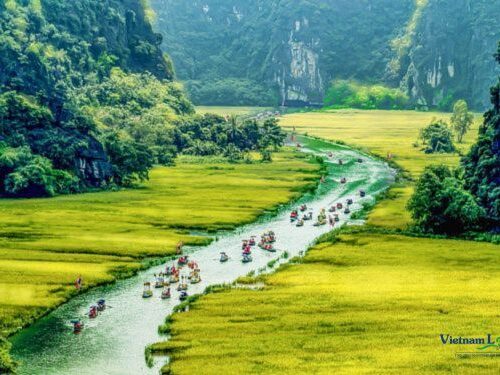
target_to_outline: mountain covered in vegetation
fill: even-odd
[[[0,5],[0,196],[42,196],[83,191],[90,189],[126,185],[148,177],[148,172],[155,163],[170,164],[177,153],[222,154],[238,159],[245,150],[266,148],[281,136],[276,124],[271,122],[264,127],[253,122],[239,123],[216,116],[198,116],[178,83],[173,81],[173,68],[169,57],[161,52],[162,35],[153,32],[151,22],[154,15],[147,1],[141,0],[1,0]]]
[[[412,106],[447,109],[458,99],[466,99],[474,109],[484,109],[488,104],[487,89],[494,83],[496,67],[491,61],[500,32],[496,19],[500,11],[500,2],[483,0],[472,1],[468,0],[263,0],[250,1],[237,0],[152,0],[151,4],[157,15],[156,27],[164,36],[163,47],[173,58],[179,78],[186,81],[194,103],[215,104],[247,104],[322,105],[331,81],[352,80],[364,85],[380,84],[399,89],[410,99]]]

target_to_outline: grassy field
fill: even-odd
[[[235,116],[244,115],[248,115],[273,109],[269,107],[250,107],[228,106],[196,106],[196,112],[201,114],[208,113],[213,113],[221,115],[237,115]]]
[[[405,205],[413,190],[411,182],[403,181],[394,187],[369,215],[368,226],[343,231],[313,248],[298,264],[285,266],[275,274],[255,280],[265,285],[263,290],[232,289],[206,295],[192,305],[189,312],[172,315],[170,325],[173,340],[153,345],[154,350],[171,355],[172,362],[163,369],[165,373],[240,374],[329,374],[333,373],[378,374],[434,374],[438,373],[495,374],[500,373],[500,362],[495,358],[456,359],[456,352],[478,352],[478,345],[442,345],[440,334],[467,337],[483,337],[489,333],[500,336],[498,313],[500,274],[500,254],[498,245],[455,240],[416,238],[399,234],[411,221]],[[426,155],[413,146],[420,128],[428,123],[433,116],[444,117],[448,115],[411,112],[359,111],[341,111],[333,113],[302,113],[285,116],[281,124],[291,129],[332,140],[340,140],[384,157],[391,152],[396,163],[409,172],[411,177],[416,178],[426,165],[434,163],[458,164],[459,155]],[[477,123],[460,149],[465,152],[477,135]]]
[[[433,164],[445,164],[451,166],[457,166],[460,159],[460,154],[426,154],[420,150],[421,146],[415,147],[420,129],[428,125],[433,118],[449,120],[450,114],[434,112],[337,110],[322,112],[298,113],[285,116],[281,119],[281,125],[289,130],[295,128],[297,132],[311,135],[335,141],[340,140],[350,145],[354,145],[380,157],[386,158],[391,154],[391,160],[408,173],[411,178],[416,179],[426,166]],[[407,182],[396,186],[391,190],[389,197],[378,205],[368,218],[368,224],[393,229],[405,229],[411,221],[410,213],[406,210],[406,204],[414,190],[411,183]],[[476,114],[476,120],[473,127],[466,136],[463,143],[456,145],[461,153],[466,153],[477,138],[477,132],[482,116]]]
[[[76,292],[73,285],[78,275],[82,275],[86,287],[112,281],[119,274],[129,274],[139,268],[144,257],[174,254],[175,245],[180,241],[190,244],[206,243],[208,238],[188,235],[190,230],[208,230],[226,229],[252,221],[265,211],[299,196],[304,189],[315,185],[319,178],[319,166],[309,162],[305,155],[290,151],[285,151],[274,155],[274,163],[230,164],[183,158],[172,168],[158,167],[152,171],[150,181],[135,189],[112,192],[101,192],[47,199],[13,200],[0,199],[0,336],[10,334],[36,317],[64,301]]]
[[[291,265],[265,279],[266,289],[258,291],[240,289],[210,294],[193,303],[189,312],[174,315],[172,329],[173,341],[160,344],[155,348],[170,352],[172,360],[171,370],[176,374],[327,374],[338,373],[373,374],[425,374],[448,373],[492,374],[500,372],[500,363],[497,358],[456,359],[455,352],[478,352],[477,345],[442,345],[439,334],[468,337],[484,337],[488,332],[500,336],[498,308],[500,277],[500,253],[495,245],[446,240],[412,239],[397,235],[380,235],[368,233],[343,234],[333,243],[329,242],[318,245],[307,255],[302,264]]]

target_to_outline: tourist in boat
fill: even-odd
[[[255,236],[252,236],[249,241],[249,245],[251,246],[255,246],[256,244]]]
[[[351,212],[349,208],[347,206],[345,210],[344,209],[344,214],[350,214]]]
[[[347,201],[347,205],[352,205],[353,203],[353,199],[348,199]]]
[[[334,220],[335,222],[339,222],[340,220],[339,215],[337,214],[334,215]]]
[[[106,303],[104,299],[99,299],[97,302],[97,310],[101,312],[105,310],[106,308]]]
[[[347,179],[344,177],[343,177],[340,182],[342,183],[340,184],[344,184],[347,183]]]
[[[243,250],[243,254],[251,254],[251,248],[252,247],[248,246]]]
[[[296,225],[296,227],[300,227],[304,226],[304,220],[299,220]]]
[[[156,276],[155,284],[155,288],[160,289],[158,288],[163,288],[164,286],[164,281],[165,281],[163,277],[162,276],[158,276],[157,278]]]
[[[163,291],[162,290],[161,299],[167,299],[171,298],[171,288],[169,287],[165,287]]]
[[[143,298],[149,298],[153,296],[153,293],[151,289],[151,284],[150,282],[146,282],[144,283]]]
[[[79,319],[75,319],[77,320],[72,320],[71,322],[73,325],[73,332],[74,334],[78,334],[82,331],[84,326],[83,322]]]
[[[253,261],[252,256],[248,254],[244,254],[242,260],[243,263],[248,263]]]
[[[179,296],[179,300],[181,301],[185,301],[189,296],[187,292],[186,291],[182,291]]]
[[[363,190],[361,190],[360,193],[360,197],[365,197],[366,196],[366,192]]]
[[[337,203],[337,209],[341,210],[342,208],[343,210],[343,204],[341,203]]]
[[[292,211],[290,215],[290,219],[292,222],[296,220],[297,220],[298,216],[298,212],[295,210],[293,211]]]
[[[304,204],[300,206],[300,210],[301,212],[305,212],[307,209],[307,205]]]
[[[328,156],[330,159],[333,158],[333,154],[334,153],[330,152],[329,151]]]
[[[98,313],[97,306],[93,305],[90,308],[88,315],[90,319],[93,319],[97,317]]]
[[[245,249],[248,245],[249,247],[249,241],[247,240],[243,240],[242,247],[242,249]]]
[[[343,160],[341,159],[339,159],[339,165],[343,165]]]
[[[334,226],[335,222],[334,223],[334,219],[330,214],[329,217],[328,216],[330,226]]]

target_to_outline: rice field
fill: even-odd
[[[334,373],[357,374],[434,374],[438,373],[493,374],[500,372],[499,358],[483,358],[456,359],[456,352],[479,352],[478,345],[442,345],[440,334],[467,337],[483,337],[489,333],[500,337],[498,308],[500,277],[500,253],[497,245],[462,241],[425,239],[363,232],[342,234],[334,241],[323,243],[313,248],[300,264],[286,266],[275,274],[264,277],[264,290],[235,289],[207,295],[192,304],[190,311],[173,315],[171,326],[173,341],[157,344],[155,349],[170,354],[172,362],[164,367],[164,373],[187,374],[330,374]]]
[[[0,199],[0,336],[7,336],[66,300],[77,292],[73,284],[79,275],[83,277],[84,288],[113,281],[116,277],[132,274],[142,267],[144,258],[173,255],[178,241],[193,245],[207,243],[209,237],[191,234],[231,228],[254,220],[260,215],[299,196],[304,190],[316,185],[319,178],[319,166],[310,162],[307,156],[291,151],[284,151],[274,155],[273,163],[229,164],[214,159],[181,158],[175,167],[157,167],[151,173],[150,180],[136,188],[112,192],[100,192],[46,199]]]
[[[422,145],[418,144],[417,140],[420,129],[428,125],[433,118],[448,120],[452,114],[436,112],[392,111],[375,110],[371,111],[355,110],[333,110],[325,111],[289,114],[283,117],[279,123],[287,130],[295,129],[298,133],[304,133],[334,141],[340,141],[360,148],[374,155],[390,160],[406,171],[408,176],[414,180],[420,175],[426,166],[434,164],[445,164],[453,167],[458,165],[460,160],[459,153],[451,154],[425,154],[421,149]],[[408,181],[392,189],[388,198],[378,205],[369,216],[367,224],[393,229],[406,229],[411,222],[410,214],[406,210],[406,205],[413,192],[412,182]],[[475,124],[467,134],[462,144],[455,144],[461,154],[466,154],[477,138],[478,127],[482,120],[482,115],[476,114]]]

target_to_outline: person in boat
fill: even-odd
[[[150,282],[146,282],[145,284],[144,282],[143,298],[148,298],[152,297],[153,293],[151,289],[151,284]]]
[[[301,227],[304,226],[304,220],[299,220],[296,225],[297,227]]]
[[[171,288],[169,287],[167,288],[165,288],[162,292],[161,298],[164,299],[172,298],[171,297]]]
[[[228,255],[224,252],[221,252],[220,262],[222,263],[228,261],[229,259]]]
[[[244,256],[245,255],[247,255],[251,254],[251,249],[248,245],[243,251]]]
[[[329,158],[333,158],[333,153],[331,152],[329,152],[328,155]]]
[[[98,314],[97,307],[98,306],[92,305],[90,308],[88,315],[90,319],[92,319],[96,318]]]
[[[243,240],[242,247],[242,249],[244,249],[249,245],[249,241],[247,240]]]
[[[302,206],[301,204],[300,211],[302,211],[303,212],[307,210],[307,205],[303,204]]]
[[[344,214],[350,214],[351,212],[349,208],[347,206],[345,210],[344,209]]]
[[[347,180],[344,176],[341,180],[341,183],[344,184],[348,181]]]
[[[252,236],[249,241],[249,245],[251,246],[255,246],[256,244],[255,236]]]
[[[97,310],[102,312],[103,311],[106,309],[106,303],[104,299],[99,299],[97,302]]]
[[[330,214],[328,218],[330,226],[333,226],[334,224],[334,220],[332,216]]]
[[[334,213],[336,210],[337,209],[333,206],[332,205],[329,209],[330,214],[331,213]]]
[[[343,204],[341,203],[337,203],[337,209],[341,210],[343,208]]]
[[[77,319],[70,322],[73,324],[73,332],[76,334],[80,333],[82,330],[84,326],[83,322],[79,319]]]
[[[291,212],[290,217],[291,220],[294,221],[298,218],[298,212],[295,210]]]
[[[363,163],[363,159],[359,158],[357,159],[358,163]]]
[[[189,296],[187,292],[186,291],[182,291],[180,294],[179,299],[182,301],[186,300],[188,297]]]
[[[352,199],[348,199],[347,201],[347,205],[352,205],[353,204],[353,200]]]
[[[335,222],[339,222],[340,220],[339,215],[337,214],[334,215],[334,220]]]
[[[341,159],[339,159],[339,165],[343,165],[343,160]]]
[[[361,190],[360,193],[360,197],[365,197],[366,196],[366,192],[363,190]]]

